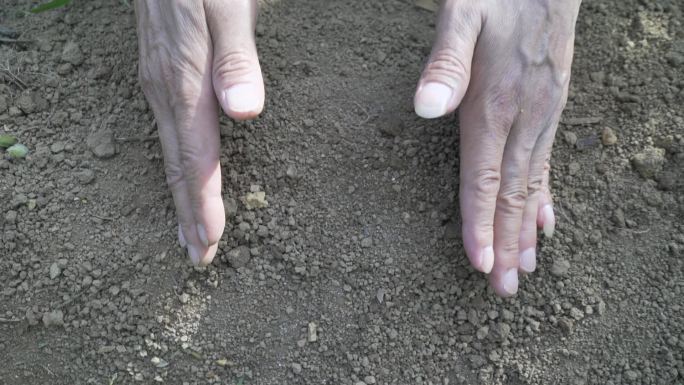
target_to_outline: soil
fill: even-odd
[[[552,175],[558,222],[555,237],[540,241],[538,271],[522,279],[519,294],[507,300],[493,295],[483,276],[468,266],[459,235],[457,118],[422,121],[412,113],[412,93],[433,37],[435,15],[407,0],[367,1],[272,0],[262,5],[257,35],[268,95],[264,114],[256,121],[237,123],[222,118],[222,162],[228,222],[215,263],[205,268],[192,268],[177,241],[174,207],[164,179],[161,152],[150,112],[137,81],[137,53],[133,11],[127,1],[78,1],[67,8],[36,15],[25,13],[35,2],[2,0],[0,24],[21,34],[0,40],[0,132],[14,135],[31,150],[26,159],[0,161],[0,384],[116,384],[143,383],[196,384],[684,384],[684,78],[684,33],[681,1],[584,0],[579,19],[571,91],[555,145]],[[254,191],[264,191],[268,207],[248,210],[241,198]]]

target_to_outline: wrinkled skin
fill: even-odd
[[[449,0],[444,3],[439,16],[437,35],[432,52],[419,82],[414,101],[417,114],[426,118],[438,117],[459,108],[460,134],[460,200],[464,247],[473,267],[488,274],[491,285],[499,295],[509,296],[517,293],[519,273],[535,271],[537,226],[543,227],[545,235],[551,237],[556,223],[548,183],[549,161],[557,124],[566,101],[573,51],[574,27],[579,9],[580,0],[501,0],[479,1]]]
[[[140,57],[139,74],[143,90],[154,113],[163,150],[167,182],[172,192],[179,223],[178,234],[181,245],[187,248],[189,257],[195,265],[206,265],[212,261],[225,226],[225,217],[221,191],[221,174],[219,162],[219,149],[218,104],[231,119],[252,119],[262,111],[264,100],[264,86],[255,46],[254,33],[257,12],[255,0],[141,0],[135,2]]]
[[[543,227],[546,236],[552,236],[555,221],[548,184],[549,159],[557,124],[566,99],[573,51],[574,29],[580,0],[492,0],[482,1],[446,0],[440,12],[436,40],[430,57],[419,82],[414,101],[417,114],[428,119],[448,114],[459,108],[461,148],[460,195],[465,250],[474,268],[489,274],[491,285],[499,295],[508,296],[517,293],[519,272],[535,271],[537,227]],[[171,1],[137,0],[136,5],[140,58],[139,70],[142,87],[155,115],[163,148],[167,180],[173,195],[179,222],[179,241],[195,265],[207,265],[213,258],[225,224],[219,158],[218,106],[233,119],[249,119],[259,114],[263,108],[264,90],[254,39],[257,3],[253,0],[175,0]]]

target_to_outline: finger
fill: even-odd
[[[538,208],[539,197],[541,193],[539,191],[529,195],[524,208],[522,221],[519,238],[519,272],[530,273],[536,269],[536,249],[537,233],[536,220]],[[530,191],[529,185],[527,190]]]
[[[476,41],[481,28],[481,14],[475,6],[461,1],[446,1],[440,12],[437,28],[437,37],[430,56],[418,84],[414,100],[414,106],[416,114],[424,118],[434,118],[442,116],[455,110],[462,100],[468,86],[470,78],[471,64]]]
[[[177,175],[175,170],[168,170],[167,175],[172,191],[176,191],[179,198],[177,205],[191,205],[191,214],[184,217],[183,232],[188,243],[188,253],[196,264],[203,265],[210,263],[214,256],[217,243],[222,235],[225,223],[224,207],[221,192],[221,171],[219,162],[220,148],[220,141],[218,123],[218,108],[213,90],[211,71],[211,44],[209,41],[203,57],[195,59],[195,64],[202,70],[197,79],[190,79],[191,75],[182,81],[187,84],[178,88],[177,101],[173,103],[177,136],[179,143],[181,169]]]
[[[167,182],[172,193],[180,226],[179,242],[186,245],[190,258],[194,264],[208,264],[212,260],[217,248],[216,244],[223,231],[225,220],[220,190],[221,182],[219,158],[218,110],[211,80],[211,45],[203,9],[199,3],[187,2],[182,6],[168,6],[155,2],[141,2],[137,9],[140,13],[139,20],[149,20],[153,28],[142,29],[140,33],[141,51],[140,70],[141,82],[152,107],[159,130],[164,159]]]
[[[180,133],[184,128],[173,119],[173,113],[164,113],[164,108],[155,110],[155,116],[159,129],[164,157],[166,178],[173,197],[179,224],[178,235],[181,246],[186,248],[192,263],[196,265],[205,265],[211,262],[215,254],[217,242],[223,231],[225,216],[215,214],[223,209],[220,197],[220,169],[218,169],[219,184],[215,184],[212,168],[205,166],[203,161],[189,151],[187,141],[182,139]],[[193,177],[191,173],[198,173],[198,177]]]
[[[536,222],[538,228],[542,228],[545,237],[550,238],[553,236],[555,229],[555,217],[552,197],[549,186],[549,181],[550,165],[547,161],[544,167],[540,198],[538,204],[538,209]]]
[[[502,296],[514,295],[518,289],[519,247],[518,241],[520,235],[523,216],[528,196],[528,173],[531,155],[536,139],[533,135],[538,131],[529,125],[535,120],[525,117],[527,113],[521,112],[508,137],[503,157],[501,171],[501,182],[496,204],[494,219],[494,242],[495,260],[490,277],[490,282],[495,291]]]
[[[258,59],[254,35],[257,12],[257,2],[253,0],[235,0],[231,1],[211,0],[205,0],[205,9],[213,46],[213,86],[217,97],[225,113],[235,119],[247,119],[255,117],[262,111],[264,102],[264,88],[262,75]]]
[[[495,260],[494,239],[494,221],[497,198],[500,186],[502,160],[508,134],[517,110],[517,103],[512,93],[503,93],[499,97],[500,103],[490,103],[481,95],[467,98],[459,114],[460,122],[460,204],[463,223],[462,227],[464,248],[474,268],[485,273],[491,272]]]
[[[519,269],[521,272],[530,273],[536,269],[536,253],[537,229],[540,203],[544,198],[548,189],[548,171],[550,154],[557,124],[554,120],[553,126],[545,131],[538,140],[532,155],[528,176],[528,198],[525,206],[520,233],[519,242]]]
[[[495,217],[495,263],[490,280],[496,291],[503,295],[511,295],[518,291],[518,270],[531,273],[536,267],[536,217],[542,190],[545,166],[548,162],[563,101],[562,94],[556,87],[541,77],[528,82],[530,87],[535,90],[535,94],[525,98],[519,114],[509,136],[504,154],[502,170],[502,182]],[[558,100],[557,104],[548,102]]]

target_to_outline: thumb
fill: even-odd
[[[414,99],[414,106],[416,114],[424,118],[437,118],[453,111],[457,108],[464,96],[469,83],[473,54],[476,42],[482,26],[481,14],[478,8],[463,1],[453,0],[447,0],[441,10],[437,26],[437,36],[430,56],[420,79]]]
[[[228,2],[219,0],[205,0],[205,11],[213,45],[213,86],[220,104],[225,113],[232,118],[241,120],[255,117],[262,111],[264,102],[264,86],[256,48],[254,35],[257,13],[257,1],[253,0]]]

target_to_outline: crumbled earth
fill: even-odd
[[[67,8],[36,15],[26,13],[33,1],[4,0],[0,16],[0,132],[14,135],[31,150],[24,160],[0,160],[0,384],[353,384],[681,384],[684,380],[684,108],[684,34],[681,1],[584,0],[578,23],[573,81],[554,152],[552,175],[558,222],[555,237],[540,240],[538,271],[522,279],[518,295],[509,299],[496,298],[481,275],[468,266],[459,235],[457,118],[422,121],[412,114],[412,92],[433,37],[435,15],[408,0],[270,1],[263,4],[257,34],[268,94],[265,112],[256,121],[237,123],[221,118],[222,159],[227,225],[215,262],[207,268],[192,268],[178,244],[174,207],[164,179],[162,154],[150,112],[136,79],[137,53],[133,11],[126,1],[77,1]],[[254,201],[249,211],[242,197],[263,191]]]

